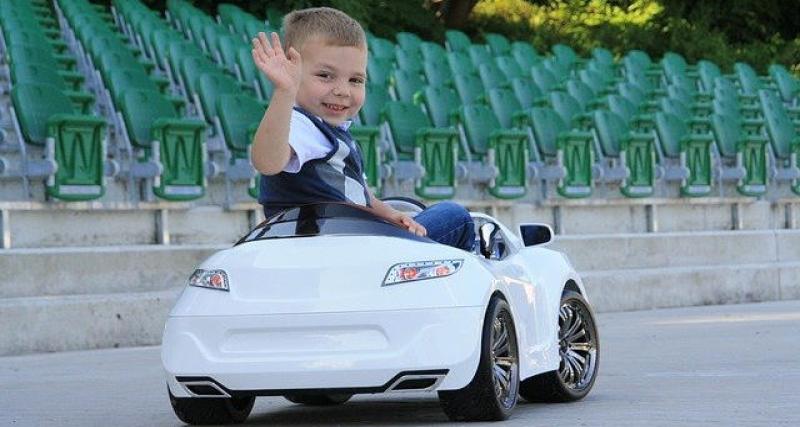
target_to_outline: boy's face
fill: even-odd
[[[336,127],[357,114],[364,102],[365,92],[367,53],[366,47],[335,46],[330,44],[320,37],[312,37],[304,42],[299,50],[302,57],[302,76],[296,99],[297,104]]]

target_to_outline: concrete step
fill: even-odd
[[[124,246],[88,248],[15,249],[0,251],[0,268],[6,280],[0,281],[0,298],[8,298],[141,292],[162,290],[184,285],[196,265],[213,253],[231,245],[189,245],[177,246],[148,245],[144,246]]]
[[[590,271],[580,273],[592,305],[598,312],[636,310],[671,307],[727,304],[766,301],[800,299],[800,262],[737,264],[717,266],[702,266]]]
[[[0,356],[36,352],[63,351],[126,346],[151,345],[159,343],[167,314],[177,297],[181,288],[153,292],[62,296],[50,297],[13,298],[0,299],[0,318],[4,319],[6,324],[0,331]]]
[[[557,236],[550,247],[565,252],[577,270],[581,271],[618,269],[745,264],[800,261],[800,230],[760,230],[758,231],[713,231],[697,232],[621,234],[609,235]]]

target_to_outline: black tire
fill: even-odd
[[[293,403],[314,406],[329,406],[342,404],[348,401],[352,396],[352,394],[301,394],[297,395],[286,395],[283,397]]]
[[[226,424],[242,423],[247,419],[253,407],[256,397],[229,398],[177,398],[169,392],[170,402],[174,412],[179,419],[185,423],[193,425]]]
[[[591,308],[586,301],[579,293],[567,290],[562,295],[559,313],[559,350],[561,358],[559,369],[534,376],[523,381],[520,386],[520,395],[526,400],[532,402],[567,402],[579,400],[585,397],[593,387],[599,367],[599,356],[600,350],[598,333],[595,318]],[[575,316],[580,316],[581,325],[576,326]],[[569,326],[578,328],[567,336]],[[568,347],[572,350],[572,354],[567,354]],[[571,318],[568,311],[572,312]]]
[[[473,379],[466,387],[459,390],[438,392],[440,403],[447,416],[453,421],[498,421],[508,419],[515,406],[518,398],[519,380],[519,359],[516,333],[510,309],[506,301],[495,296],[490,302],[484,320],[479,364]],[[502,382],[496,374],[495,363],[508,376],[502,376]],[[505,328],[505,335],[495,336],[498,321],[501,329]],[[502,345],[504,336],[506,344]],[[501,383],[506,382],[505,389]]]

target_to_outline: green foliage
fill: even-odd
[[[547,50],[555,43],[566,43],[583,55],[587,55],[594,47],[601,46],[609,49],[619,56],[632,49],[644,50],[656,59],[668,51],[680,53],[691,63],[701,59],[709,59],[729,72],[736,61],[748,62],[761,73],[765,73],[770,63],[780,63],[796,70],[800,67],[800,28],[790,20],[798,16],[800,9],[787,6],[784,2],[769,0],[714,0],[700,2],[685,0],[556,0],[527,1],[523,0],[483,0],[476,6],[471,17],[470,30],[473,36],[488,32],[502,33],[512,38],[531,41],[540,51]]]

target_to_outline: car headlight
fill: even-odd
[[[415,281],[445,277],[454,274],[460,269],[463,264],[463,259],[458,259],[454,260],[421,261],[395,264],[389,270],[383,282],[383,286]]]
[[[229,291],[229,284],[227,274],[222,270],[217,269],[215,270],[196,269],[189,279],[189,285],[192,286],[214,289],[225,291]]]

